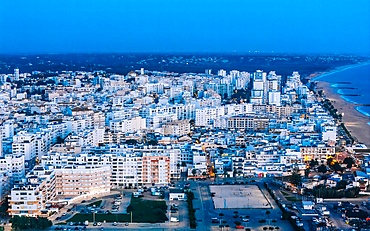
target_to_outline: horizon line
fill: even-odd
[[[11,53],[3,52],[5,53],[0,52],[0,56],[8,55],[12,56],[16,56],[47,55],[123,55],[142,54],[148,55],[152,54],[159,55],[161,54],[166,55],[203,55],[207,54],[214,55],[267,55],[265,54],[272,55],[296,55],[319,56],[321,55],[326,56],[339,56],[343,55],[348,56],[355,56],[359,57],[370,58],[370,54],[341,53],[337,53],[324,52],[320,53],[316,52],[286,52],[264,51],[242,51],[244,52],[230,51],[223,52],[217,51],[197,51],[193,52],[185,51],[178,51],[174,52],[166,51],[124,51],[122,52],[17,52]]]

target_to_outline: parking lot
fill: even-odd
[[[213,195],[212,200],[216,209],[239,209],[252,208],[267,209],[272,208],[268,201],[260,190],[257,185],[226,185],[228,186],[211,185],[210,188],[211,194]]]
[[[166,228],[183,229],[188,226],[187,205],[186,201],[169,201],[168,192],[168,187],[157,188],[163,191],[165,195],[152,195],[151,190],[149,189],[143,190],[139,197],[143,197],[144,200],[155,201],[164,201],[168,205],[166,215],[170,221],[171,218],[177,220],[176,222],[152,223],[131,223],[128,219],[128,222],[109,222],[103,218],[110,214],[112,215],[109,217],[120,217],[124,214],[127,214],[127,208],[130,204],[133,193],[139,191],[134,189],[126,189],[115,193],[111,195],[100,198],[92,198],[87,200],[83,200],[75,204],[68,205],[61,209],[54,222],[54,224],[59,224],[61,225],[53,226],[52,230],[85,230],[83,229],[94,230],[105,229],[105,230],[122,228],[133,229],[137,228],[144,229],[155,226]],[[85,223],[87,216],[89,217],[90,222]],[[76,215],[80,216],[78,218],[69,220]],[[65,226],[59,223],[66,222]],[[93,217],[96,222],[91,222]]]

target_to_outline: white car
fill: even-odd
[[[100,222],[98,222],[97,225],[100,226],[103,224]]]
[[[249,222],[249,219],[245,218],[243,218],[242,221],[245,222]]]

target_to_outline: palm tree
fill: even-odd
[[[228,173],[227,175],[227,171],[228,170],[224,169],[224,174],[223,172],[224,178],[224,180],[225,182],[227,177]]]
[[[181,176],[183,173],[182,169],[183,170],[182,168],[186,167],[186,165],[187,167],[186,162],[183,161],[181,164],[181,168],[182,166],[181,171]]]
[[[237,171],[235,167],[234,166],[233,173],[234,181],[236,181]]]
[[[182,171],[179,175],[180,165],[180,163],[177,163],[176,167],[177,165],[177,174],[180,176],[177,178],[180,178]]]
[[[207,173],[204,171],[203,170],[202,175],[204,178],[207,176]]]

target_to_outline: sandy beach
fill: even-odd
[[[348,102],[341,98],[330,85],[331,83],[318,81],[317,84],[317,90],[323,90],[327,98],[331,101],[333,105],[338,111],[338,113],[344,113],[342,120],[349,131],[351,132],[352,136],[357,138],[360,142],[366,144],[370,148],[370,126],[367,124],[370,122],[370,118],[362,114],[355,109],[355,105]]]

